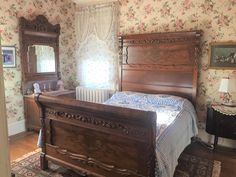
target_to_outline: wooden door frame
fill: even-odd
[[[0,37],[0,166],[1,176],[8,177],[10,177],[10,168],[9,151],[8,134],[7,121],[6,114],[5,95],[4,83],[3,72],[2,56],[1,45],[1,35]]]

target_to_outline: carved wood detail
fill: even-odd
[[[48,33],[49,32],[56,33],[60,33],[60,26],[59,24],[55,25],[53,25],[50,23],[48,21],[46,17],[42,15],[37,16],[34,20],[32,20],[29,24],[29,21],[23,17],[20,18],[21,26],[22,29],[31,30],[37,32],[44,32]]]
[[[34,82],[50,80],[57,80],[59,76],[59,42],[60,28],[60,24],[52,25],[54,24],[49,23],[46,17],[42,15],[38,15],[34,20],[28,20],[23,17],[19,17],[19,35],[20,39],[21,59],[22,68],[23,84],[23,92],[28,89],[27,86],[28,82]],[[32,45],[44,45],[49,46],[54,48],[55,58],[55,72],[41,73],[34,71],[33,72],[29,69],[28,48],[28,47]]]
[[[185,43],[189,43],[193,44],[195,43],[197,38],[200,39],[202,32],[203,31],[197,31],[193,32],[185,32],[185,36],[184,34],[183,36],[184,32],[168,33],[155,33],[159,36],[154,39],[153,40],[152,34],[141,34],[139,38],[131,37],[136,35],[132,35],[128,36],[123,45],[125,46],[128,44],[135,45],[135,44],[139,45],[143,45],[141,44],[148,46],[148,44],[152,45],[174,43],[180,43],[184,42]],[[126,36],[123,37],[126,38]]]
[[[119,37],[119,64],[121,65],[122,64],[123,56],[123,42],[122,38]]]
[[[159,45],[157,44],[171,43],[186,42],[192,43],[191,42],[196,40],[195,38],[191,37],[182,37],[180,38],[171,38],[155,39],[151,39],[139,40],[133,39],[135,40],[127,40],[126,39],[125,44],[143,45],[145,45],[149,44],[153,45],[154,44]]]
[[[199,47],[195,47],[194,50],[194,57],[195,67],[198,67],[198,60],[201,54],[201,51]]]
[[[162,65],[160,64],[156,65],[146,64],[148,65],[140,64],[133,64],[125,65],[124,63],[123,67],[124,71],[126,69],[133,70],[137,70],[135,69],[140,70],[161,70],[165,71],[167,69],[174,71],[182,71],[184,70],[186,72],[192,72],[193,68],[187,65],[174,65],[176,64],[170,65],[166,65],[162,64]]]
[[[126,64],[128,64],[128,54],[129,50],[128,52],[128,47],[127,45],[125,51],[124,55]]]
[[[79,121],[80,123],[85,124],[91,125],[93,126],[100,127],[113,130],[114,131],[117,133],[128,136],[135,137],[139,139],[147,137],[146,131],[141,128],[141,126],[138,130],[138,128],[130,127],[127,126],[122,124],[123,123],[114,122],[106,120],[92,116],[85,115],[81,114],[75,114],[58,111],[51,109],[46,109],[45,113],[45,117],[49,119],[54,119],[59,120],[66,119]]]
[[[86,164],[89,166],[94,167],[96,167],[107,171],[116,173],[122,176],[131,176],[142,177],[146,177],[142,175],[137,171],[126,169],[119,168],[113,165],[107,164],[100,161],[96,159],[89,157],[85,155],[73,153],[68,151],[68,150],[60,148],[61,147],[49,145],[52,147],[60,154],[64,156],[66,156],[81,163]]]

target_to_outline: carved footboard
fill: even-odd
[[[41,95],[35,99],[41,108],[41,118],[42,126],[43,146],[41,156],[41,169],[47,169],[47,159],[64,166],[78,171],[87,176],[94,176],[119,177],[123,176],[132,177],[153,177],[155,168],[155,133],[156,124],[155,120],[156,114],[152,112],[148,112],[99,104],[89,103],[71,99],[63,99]]]

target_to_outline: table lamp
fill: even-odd
[[[222,78],[220,83],[219,92],[225,93],[224,94],[223,101],[225,101],[221,104],[228,106],[236,106],[232,99],[232,97],[231,93],[236,92],[236,81],[235,79],[231,79],[228,77],[226,78]]]

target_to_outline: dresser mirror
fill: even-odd
[[[56,62],[54,48],[50,46],[44,45],[31,45],[28,47],[27,60],[27,64],[28,62],[27,68],[29,73],[41,73],[56,72]]]
[[[48,22],[47,18],[42,15],[38,15],[34,20],[28,20],[23,17],[20,18],[19,21],[21,55],[21,59],[23,82],[26,86],[30,81],[30,86],[32,82],[39,82],[51,80],[58,80],[59,76],[59,45],[60,25],[58,24],[54,25]]]

